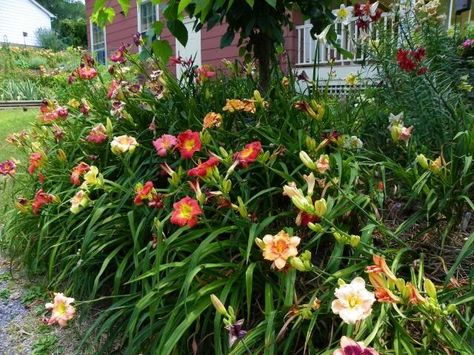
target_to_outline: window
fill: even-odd
[[[158,11],[158,6],[153,4],[150,0],[146,1],[145,0],[138,6],[138,31],[144,36],[147,32],[157,20],[158,16],[157,17]]]
[[[106,46],[106,35],[105,28],[101,28],[91,22],[91,50],[97,61],[103,64],[106,64],[107,55]]]

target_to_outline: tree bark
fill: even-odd
[[[252,38],[253,43],[254,53],[255,59],[256,57],[258,61],[259,79],[259,88],[264,94],[268,91],[270,83],[270,77],[271,69],[270,67],[274,53],[273,41],[267,36],[261,33],[259,33]]]

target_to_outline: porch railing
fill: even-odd
[[[336,65],[349,65],[361,62],[364,58],[359,44],[363,38],[368,35],[372,39],[377,40],[380,35],[380,30],[378,24],[370,23],[368,30],[364,31],[360,29],[356,26],[356,18],[354,18],[347,24],[336,21],[334,24],[337,35],[337,40],[340,46],[353,54],[353,59],[345,58],[332,46],[328,44],[324,45],[319,42],[319,49],[316,54],[316,42],[311,36],[310,31],[312,26],[309,22],[302,25],[296,26],[297,36],[297,65],[302,66],[312,65],[317,53],[319,64],[326,64],[332,59]],[[393,27],[393,13],[386,12],[382,14],[380,21],[384,30],[391,30]]]

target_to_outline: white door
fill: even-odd
[[[185,47],[176,39],[176,57],[181,56],[185,60],[190,58],[194,58],[194,65],[201,66],[201,31],[195,32],[193,29],[194,19],[186,18],[182,21],[186,27],[188,31],[188,39],[187,43]],[[183,69],[181,65],[177,64],[176,71],[178,79],[181,76]]]

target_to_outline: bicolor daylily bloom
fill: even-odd
[[[144,200],[153,201],[155,196],[157,194],[152,181],[148,181],[144,184],[138,183],[135,187],[135,193],[134,204],[137,205],[142,205]]]
[[[357,342],[352,339],[345,336],[342,336],[340,343],[341,348],[334,351],[332,355],[380,355],[375,349],[368,347],[367,348],[363,342]]]
[[[208,113],[207,113],[203,120],[203,129],[206,129],[215,127],[219,128],[222,122],[222,115],[218,113],[214,112],[210,112]]]
[[[234,154],[234,157],[235,161],[242,165],[243,167],[247,167],[250,163],[254,162],[262,151],[262,146],[261,142],[257,141],[255,141],[245,145],[244,149]]]
[[[15,175],[16,171],[16,163],[12,160],[7,160],[1,163],[0,164],[0,175],[6,176],[7,175],[11,176]]]
[[[181,133],[177,136],[177,140],[176,147],[179,151],[183,159],[191,159],[195,152],[200,151],[202,146],[199,132],[194,132],[190,130],[185,130],[187,131]]]
[[[85,80],[90,80],[96,77],[98,74],[97,70],[94,68],[86,65],[81,67],[78,70],[78,72],[80,79]]]
[[[54,298],[53,303],[46,303],[45,308],[52,311],[51,316],[48,321],[48,325],[58,323],[60,327],[65,327],[70,320],[74,318],[75,312],[75,308],[71,305],[75,300],[72,298],[67,297],[62,293],[54,293],[55,297]]]
[[[34,153],[30,154],[29,161],[28,173],[31,175],[37,170],[41,168],[44,165],[45,161],[45,157],[43,153],[41,152],[32,152]]]
[[[160,157],[165,157],[170,150],[177,144],[177,140],[175,136],[167,134],[163,134],[161,137],[153,141],[153,145],[157,153]]]
[[[365,281],[361,277],[357,277],[352,280],[350,284],[344,284],[335,290],[335,295],[337,299],[332,302],[331,308],[334,313],[339,315],[346,324],[354,324],[359,321],[366,319],[372,313],[372,306],[375,301],[375,296],[365,288]]]
[[[80,184],[80,177],[87,173],[90,169],[90,166],[86,163],[81,161],[78,165],[73,168],[70,178],[71,183],[77,186],[81,185]]]
[[[89,142],[97,144],[100,144],[106,141],[108,137],[106,127],[102,124],[98,124],[92,128],[88,135],[86,139]]]
[[[74,214],[76,214],[80,212],[80,211],[88,206],[90,201],[89,197],[86,191],[83,190],[79,190],[70,201],[71,203],[70,211]]]
[[[118,155],[123,154],[127,152],[133,153],[133,152],[139,144],[138,143],[135,138],[127,135],[121,135],[123,136],[114,137],[111,143],[111,150],[114,154]]]
[[[265,260],[273,261],[272,266],[276,267],[279,270],[283,269],[286,265],[288,261],[288,258],[297,256],[298,254],[297,246],[298,246],[300,242],[300,238],[296,236],[290,237],[288,233],[283,230],[275,235],[271,235],[269,234],[264,236],[263,239],[256,238],[256,243],[263,252],[263,256]]]
[[[197,201],[189,196],[187,196],[179,201],[173,204],[173,210],[172,215],[170,221],[174,224],[181,226],[187,225],[191,228],[195,226],[198,220],[198,216],[202,214],[202,210]]]

